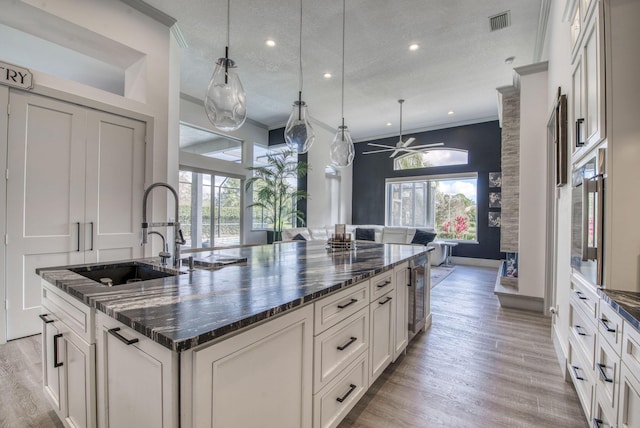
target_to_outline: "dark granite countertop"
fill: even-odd
[[[109,287],[101,285],[63,267],[40,269],[36,272],[47,281],[88,305],[110,316],[172,350],[180,352],[307,303],[392,268],[402,262],[426,253],[431,249],[421,246],[359,242],[355,251],[328,252],[324,247],[324,242],[290,242],[271,245],[244,247],[193,254],[197,258],[226,258],[247,257],[247,263],[228,266],[218,270],[196,270],[177,276]]]
[[[617,290],[599,289],[600,296],[611,305],[613,309],[617,311],[626,321],[640,331],[640,292],[623,291]]]

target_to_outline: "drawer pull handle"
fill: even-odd
[[[76,222],[77,236],[77,247],[76,252],[80,252],[80,222]]]
[[[387,297],[384,301],[380,301],[379,304],[382,305],[383,305],[387,303],[392,300],[392,297],[388,296],[390,297]]]
[[[602,325],[603,325],[608,332],[616,332],[616,329],[614,329],[609,326],[609,322],[607,319],[603,318],[601,318],[600,321]]]
[[[357,386],[353,384],[350,384],[350,389],[341,397],[336,398],[337,401],[341,403],[345,401],[350,394],[357,388]]]
[[[119,330],[120,332],[120,327],[116,327],[116,328],[109,329],[108,332],[114,336],[127,345],[131,345],[140,341],[138,338],[128,339],[118,333]]]
[[[337,346],[337,349],[341,351],[342,351],[348,347],[358,339],[355,337],[350,337],[350,339],[348,342],[341,346]]]
[[[64,334],[57,334],[53,336],[53,346],[54,360],[53,364],[54,368],[57,368],[63,365],[63,362],[59,362],[58,359],[58,339],[64,336],[62,335]]]
[[[390,284],[391,284],[392,281],[391,280],[387,280],[381,283],[377,284],[377,288],[382,288]]]
[[[582,300],[588,300],[588,298],[580,291],[579,290],[575,291],[575,293],[581,301]]]
[[[583,328],[579,325],[574,325],[574,329],[578,335],[582,336],[586,336],[587,335],[583,330]]]
[[[593,424],[594,428],[601,428],[602,426],[603,421],[599,419],[595,418],[593,420]]]
[[[600,376],[602,380],[609,383],[613,383],[613,379],[612,379],[608,377],[607,376],[604,370],[604,369],[606,366],[606,365],[599,363],[597,365],[598,371],[599,369]]]
[[[39,317],[42,321],[46,324],[54,322],[54,320],[53,319],[49,319],[45,318],[50,314],[40,314]]]
[[[578,374],[579,367],[578,367],[574,365],[571,366],[574,373],[576,379],[579,380],[583,380],[584,382],[584,378]]]
[[[91,239],[90,250],[88,251],[93,251],[94,249],[94,222],[90,222]]]
[[[343,309],[357,302],[359,300],[352,298],[349,302],[345,304],[340,304],[336,306],[340,309]]]

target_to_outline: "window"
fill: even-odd
[[[325,212],[327,216],[325,224],[336,224],[340,223],[340,196],[341,178],[339,169],[329,166],[325,167],[325,196],[326,200],[325,201],[326,205]]]
[[[257,207],[252,207],[252,229],[256,230],[261,229],[266,229],[271,230],[273,227],[273,223],[269,217],[269,214],[264,209]],[[267,166],[267,158],[269,154],[288,150],[287,146],[279,147],[263,147],[256,144],[254,147],[254,155],[253,166]],[[285,228],[291,228],[297,225],[295,214],[292,214],[290,218],[285,219],[283,226]],[[297,177],[292,176],[286,179],[287,183],[296,190],[298,184]],[[292,198],[291,203],[292,207],[291,212],[296,211],[296,202]],[[255,188],[254,190],[254,202],[255,200]]]
[[[179,170],[179,211],[180,221],[184,236],[187,242],[183,248],[197,248],[240,244],[241,214],[241,179],[220,175],[196,172],[187,170]]]
[[[441,148],[433,148],[431,149],[426,149],[416,153],[411,153],[397,157],[394,161],[394,170],[402,170],[441,166],[460,165],[464,165],[468,164],[468,151],[459,149]]]
[[[477,210],[476,206],[477,194],[477,173],[445,176],[435,176],[387,180],[386,201],[386,208],[387,226],[403,226],[433,229],[438,234],[438,238],[445,239],[476,241]]]

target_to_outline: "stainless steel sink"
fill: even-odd
[[[97,265],[68,269],[82,276],[107,286],[112,286],[156,279],[179,275],[183,273],[175,270],[138,262],[126,262],[122,263],[113,263],[101,265]]]

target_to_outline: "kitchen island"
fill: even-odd
[[[247,258],[247,262],[213,270],[198,269],[175,276],[110,287],[103,286],[64,267],[38,270],[43,279],[45,390],[55,397],[59,412],[68,425],[103,426],[335,426],[379,374],[406,347],[408,262],[427,255],[426,247],[359,242],[356,251],[327,252],[323,243],[293,242],[267,246],[246,247],[198,254],[197,259]],[[56,383],[55,378],[65,378],[80,359],[84,375]],[[85,407],[70,404],[72,395],[82,395]],[[54,392],[62,386],[80,390],[77,394]],[[50,331],[58,323],[64,331]]]

